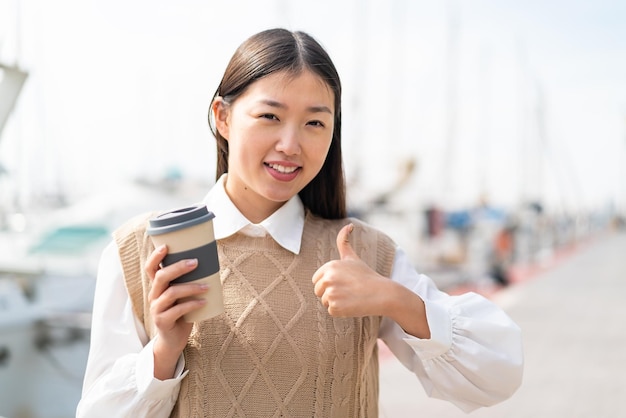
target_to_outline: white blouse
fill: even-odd
[[[399,247],[396,252],[391,279],[412,290],[424,300],[431,339],[420,339],[407,334],[392,320],[383,317],[379,335],[400,362],[415,374],[430,396],[450,401],[466,412],[503,401],[512,395],[521,383],[523,364],[521,332],[518,326],[494,303],[475,293],[451,296],[439,290],[430,278],[416,272],[406,254]],[[182,379],[186,376],[183,356],[179,359],[175,378],[163,381],[154,378],[152,345],[142,325],[134,315],[126,288],[116,246],[112,241],[103,251],[98,272],[93,310],[90,351],[85,374],[82,397],[77,408],[77,417],[168,417],[176,401]],[[232,203],[225,191],[223,176],[210,191],[203,201],[216,216],[213,221],[216,240],[225,238],[239,231],[251,236],[270,235],[279,244],[293,253],[299,253],[304,221],[304,207],[297,195],[260,224],[251,224]]]

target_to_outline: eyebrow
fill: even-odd
[[[318,113],[322,112],[327,113],[332,115],[333,113],[328,106],[320,105],[318,106],[311,106],[307,107],[307,111],[311,113]],[[258,101],[261,103],[269,106],[278,108],[282,109],[286,109],[287,107],[286,105],[277,101],[269,99],[265,99]]]

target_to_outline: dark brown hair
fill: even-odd
[[[334,102],[335,112],[333,137],[328,154],[320,171],[313,180],[300,191],[299,195],[303,203],[313,214],[329,219],[340,219],[346,216],[345,182],[341,150],[341,85],[338,73],[330,57],[321,45],[309,35],[303,32],[292,32],[285,29],[269,29],[256,34],[244,41],[235,52],[212,99],[221,96],[226,103],[233,103],[253,82],[274,73],[283,71],[298,76],[304,69],[313,72],[326,82],[334,94]],[[216,138],[217,148],[217,158],[216,179],[228,171],[228,143],[215,128],[209,111],[209,125]]]

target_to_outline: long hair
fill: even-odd
[[[341,150],[341,85],[338,73],[330,57],[321,45],[309,35],[303,32],[293,32],[280,28],[266,30],[256,34],[244,41],[235,52],[226,68],[222,79],[213,97],[212,101],[221,96],[225,102],[232,103],[244,92],[249,85],[262,78],[277,72],[285,71],[295,76],[306,70],[313,72],[326,82],[333,92],[335,110],[333,135],[327,157],[319,173],[298,193],[304,205],[314,214],[327,219],[338,219],[346,217],[346,190]],[[212,119],[212,102],[209,110],[209,124],[216,139],[217,151],[216,179],[228,171],[228,143],[215,127]]]

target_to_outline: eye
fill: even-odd
[[[307,122],[307,125],[317,126],[321,127],[325,127],[324,123],[318,120],[315,120]]]
[[[264,113],[266,114],[262,114],[258,117],[265,119],[274,120],[278,120],[277,116],[273,114],[269,113]]]

